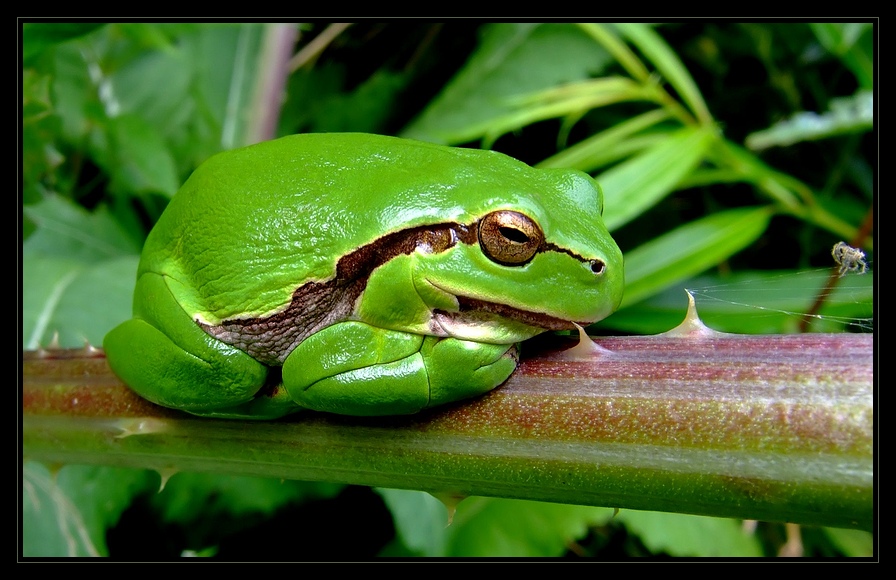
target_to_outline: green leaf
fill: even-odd
[[[163,490],[151,498],[151,502],[165,521],[195,526],[201,519],[212,520],[220,514],[227,514],[236,518],[253,514],[271,515],[284,505],[301,503],[309,500],[335,497],[343,489],[344,485],[319,482],[286,481],[277,479],[204,473],[176,473],[167,481]]]
[[[760,542],[755,536],[744,531],[741,522],[736,520],[670,513],[627,510],[621,510],[615,519],[624,524],[627,529],[638,536],[648,549],[655,553],[664,553],[674,556],[723,557],[757,557],[763,555]]]
[[[539,168],[554,167],[566,167],[578,169],[587,172],[591,172],[612,160],[617,159],[619,149],[628,149],[630,142],[637,141],[633,136],[669,118],[670,114],[662,109],[656,109],[629,119],[602,132],[596,134],[537,164]],[[661,139],[663,134],[655,136]],[[639,143],[637,151],[642,148]]]
[[[28,255],[23,264],[23,287],[29,290],[24,293],[22,305],[23,341],[26,348],[32,349],[49,344],[54,335],[58,336],[58,342],[61,347],[80,347],[87,343],[98,347],[107,331],[130,317],[138,256],[128,256],[107,260],[89,265],[41,255]]]
[[[87,466],[65,466],[54,476],[44,465],[27,461],[23,466],[22,533],[22,556],[29,557],[101,556],[108,555],[105,539],[106,531],[116,524],[121,514],[138,494],[144,493],[158,485],[158,475],[148,471],[118,468]]]
[[[809,23],[810,27],[818,40],[829,52],[838,56],[845,65],[853,72],[863,89],[872,90],[874,82],[874,52],[873,23],[830,23]]]
[[[714,139],[714,134],[710,130],[692,127],[687,127],[668,134],[665,139],[638,155],[604,172],[596,177],[604,192],[605,204],[604,222],[611,231],[634,219],[676,188],[677,184],[695,168],[703,158],[709,145]]]
[[[32,22],[22,24],[22,53],[23,63],[27,65],[38,55],[58,44],[88,34],[98,28],[104,26],[104,23],[40,23]]]
[[[430,494],[423,492],[387,489],[378,490],[392,512],[397,534],[406,548],[414,554],[425,556],[496,557],[560,556],[565,552],[569,543],[584,537],[589,527],[609,521],[613,515],[613,509],[495,498],[472,497],[461,500],[452,521],[448,526],[448,514],[445,506]],[[400,552],[393,546],[391,551]]]
[[[157,128],[136,114],[128,114],[109,119],[107,126],[107,139],[94,154],[97,160],[111,177],[109,187],[110,191],[121,193],[160,193],[170,197],[175,194],[180,185],[180,180],[173,155]]]
[[[799,142],[817,140],[845,134],[861,133],[869,131],[873,128],[874,114],[873,93],[869,91],[861,91],[853,96],[831,100],[830,110],[820,115],[813,112],[801,112],[766,129],[749,134],[745,142],[748,148],[759,151],[774,146],[788,146]]]
[[[686,289],[694,295],[699,317],[710,328],[724,332],[752,334],[783,334],[797,331],[800,322],[826,283],[830,274],[830,269],[811,270],[745,271],[726,274],[709,274],[690,279],[675,285],[629,308],[623,308],[601,323],[601,327],[637,334],[652,334],[667,331],[681,323],[684,318],[687,306]],[[874,297],[873,272],[860,276],[852,275],[844,277],[827,297],[819,314],[821,318],[813,321],[811,329],[832,332],[841,332],[847,329],[866,332],[873,323]]]
[[[617,103],[635,101],[659,101],[656,85],[650,83],[646,84],[638,83],[626,77],[609,76],[597,79],[565,84],[555,88],[524,95],[508,101],[514,106],[513,110],[490,120],[484,128],[486,145],[490,145],[499,137],[508,132],[536,122],[557,117],[566,117],[568,122],[574,122],[589,110]]]
[[[91,128],[102,123],[105,116],[81,49],[75,42],[58,47],[53,53],[53,71],[51,89],[52,101],[62,126],[61,137],[72,143],[78,143],[82,149],[84,140]]]
[[[311,121],[311,130],[317,132],[379,132],[394,109],[395,96],[407,85],[407,74],[395,74],[381,68],[351,93],[340,93],[320,104],[317,113]]]
[[[874,536],[872,533],[859,530],[832,528],[822,528],[830,541],[835,544],[842,553],[848,557],[870,557],[874,555]]]
[[[80,347],[87,341],[98,346],[107,330],[130,316],[139,248],[105,209],[101,208],[92,214],[68,200],[52,195],[39,204],[23,207],[23,213],[37,224],[37,230],[23,243],[22,285],[23,289],[22,312],[22,339],[26,350],[47,345],[57,332],[60,347]]]
[[[702,124],[707,125],[712,123],[712,117],[698,88],[692,77],[675,52],[665,41],[649,24],[635,23],[620,23],[615,25],[618,30],[642,52],[647,59],[651,61],[660,73],[677,92]]]
[[[23,253],[33,252],[51,256],[89,262],[110,258],[133,255],[138,253],[140,249],[133,240],[118,224],[105,208],[99,208],[92,214],[71,201],[59,196],[49,196],[40,203],[23,207],[23,214],[35,222],[38,229],[23,244]]]
[[[623,307],[636,303],[674,284],[700,273],[733,255],[755,241],[767,228],[772,212],[767,206],[729,210],[717,213],[687,224],[651,240],[625,254],[625,276],[626,284]]]
[[[609,61],[609,56],[580,29],[573,24],[549,24],[517,23],[513,24],[493,24],[484,27],[480,44],[465,66],[419,116],[404,129],[401,136],[447,144],[455,144],[471,141],[484,136],[493,121],[516,109],[511,98],[586,78],[603,69]]]
[[[476,556],[501,557],[549,557],[563,555],[569,543],[586,536],[589,526],[605,523],[613,517],[613,509],[518,500],[474,497],[466,499],[459,504],[452,524],[449,528],[450,535],[447,555],[467,557]]]
[[[449,533],[448,513],[444,504],[429,493],[417,491],[380,488],[375,490],[383,499],[392,514],[397,536],[411,553],[422,556],[446,556]]]

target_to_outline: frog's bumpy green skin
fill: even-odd
[[[601,191],[587,175],[571,170],[537,170],[495,152],[451,148],[388,137],[360,134],[310,134],[289,137],[217,155],[202,165],[179,191],[147,239],[141,259],[134,299],[134,317],[110,331],[103,343],[112,370],[137,393],[161,405],[209,417],[271,419],[305,408],[351,415],[404,414],[485,393],[504,382],[516,367],[517,343],[547,329],[568,328],[605,318],[620,304],[622,292],[622,256],[601,222]]]

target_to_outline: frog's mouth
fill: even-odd
[[[562,319],[542,313],[528,311],[503,304],[485,301],[461,296],[457,296],[460,312],[479,312],[490,313],[506,319],[510,319],[545,330],[570,330],[576,327],[574,322]],[[586,326],[591,322],[580,322],[579,325]]]
[[[430,334],[486,343],[505,344],[517,343],[535,336],[547,330],[562,330],[576,328],[572,322],[541,313],[532,312],[497,303],[467,297],[457,296],[459,310],[449,311],[434,308],[430,322]]]

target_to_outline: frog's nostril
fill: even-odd
[[[597,275],[603,274],[606,268],[604,262],[600,260],[590,260],[590,264],[592,272]]]

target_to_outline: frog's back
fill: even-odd
[[[296,135],[218,154],[199,167],[179,191],[149,237],[140,270],[164,273],[180,290],[186,309],[211,324],[234,317],[270,315],[289,304],[294,290],[306,282],[328,280],[334,275],[339,258],[378,237],[409,227],[448,222],[467,223],[494,205],[532,200],[541,212],[536,196],[546,188],[556,195],[556,175],[532,168],[512,158],[489,151],[454,148],[384,136],[348,133]],[[570,199],[569,205],[579,212],[588,212],[587,200]],[[600,218],[596,207],[590,211]]]

